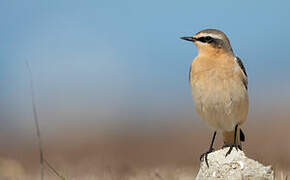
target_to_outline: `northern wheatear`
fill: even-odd
[[[229,155],[234,147],[238,150],[238,148],[241,149],[241,141],[245,141],[245,137],[239,126],[246,120],[248,112],[249,104],[247,89],[247,74],[241,60],[237,57],[235,57],[228,38],[223,32],[213,29],[207,29],[197,33],[192,37],[181,37],[181,39],[193,42],[197,46],[198,52],[198,56],[193,61],[191,65],[189,78],[196,110],[201,118],[209,124],[214,130],[213,137],[208,151],[201,155],[201,160],[204,158],[208,167],[207,155],[213,151],[213,145],[216,134],[217,131],[221,131],[223,135],[224,147],[230,147],[226,155]]]

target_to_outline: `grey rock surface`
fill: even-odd
[[[265,166],[258,162],[245,156],[244,152],[240,150],[238,151],[234,148],[231,153],[226,158],[225,155],[230,148],[225,148],[208,154],[209,169],[204,161],[201,162],[199,171],[197,175],[196,180],[201,180],[210,179],[214,180],[218,179],[233,180],[241,180],[239,179],[248,180],[274,180],[274,172],[271,166]]]

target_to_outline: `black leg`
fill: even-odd
[[[235,126],[234,139],[234,143],[228,147],[230,147],[230,148],[226,154],[227,157],[231,152],[234,146],[238,152],[238,148],[239,148],[236,141],[237,131],[238,125]]]
[[[209,150],[201,155],[200,158],[200,162],[201,160],[202,162],[203,156],[208,167],[209,167],[208,161],[207,157],[209,153],[213,152],[214,149],[213,148],[214,141],[216,136],[216,130],[213,135],[213,136],[210,146]]]

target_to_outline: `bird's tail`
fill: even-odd
[[[245,142],[245,136],[241,128],[240,130],[240,141]]]

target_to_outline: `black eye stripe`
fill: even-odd
[[[198,41],[205,43],[211,43],[214,39],[213,38],[209,36],[207,36],[203,37],[197,38],[197,42]]]

